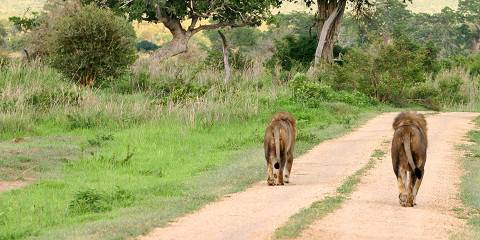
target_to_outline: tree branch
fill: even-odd
[[[239,23],[228,22],[224,23],[220,23],[205,25],[201,25],[198,27],[191,30],[190,30],[192,34],[194,34],[200,31],[205,30],[211,30],[225,27],[229,26],[230,27],[241,27],[250,25],[252,23],[245,22]]]
[[[199,19],[199,17],[197,16],[193,16],[192,19],[190,26],[188,28],[189,32],[190,31],[194,30],[197,23]]]

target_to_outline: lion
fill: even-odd
[[[265,157],[267,164],[267,181],[268,185],[284,185],[284,182],[289,184],[289,179],[293,162],[293,154],[296,136],[296,121],[290,113],[286,112],[278,112],[273,116],[271,121],[265,132],[264,143]]]
[[[402,206],[407,207],[413,207],[416,203],[416,198],[424,173],[424,167],[426,162],[428,141],[427,140],[427,123],[423,114],[421,114],[414,112],[402,112],[394,119],[393,128],[395,130],[392,142],[391,152],[393,169],[397,179],[399,190],[399,201]]]

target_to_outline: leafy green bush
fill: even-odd
[[[144,94],[154,99],[158,103],[165,104],[170,102],[177,103],[181,103],[187,100],[203,96],[209,88],[209,84],[202,84],[192,81],[185,81],[181,79],[173,78],[166,76],[159,76],[155,77],[145,71],[141,71],[137,73],[126,74],[115,81],[111,86],[116,91],[122,93],[139,93]]]
[[[6,31],[5,27],[1,21],[0,24],[0,48],[1,48],[5,47],[6,41],[5,39],[7,35],[7,31]]]
[[[88,111],[86,112],[74,112],[66,115],[68,125],[69,125],[70,129],[90,129],[98,127],[103,127],[107,126],[113,122],[113,119],[105,113],[101,112]]]
[[[253,60],[239,51],[236,51],[229,49],[229,61],[230,65],[233,69],[240,70],[244,70],[252,67],[253,63]],[[209,67],[221,70],[224,69],[223,53],[222,49],[212,49],[208,51],[208,55],[204,62],[206,67]]]
[[[10,58],[8,54],[4,52],[0,51],[0,68],[7,66],[10,62]]]
[[[307,34],[301,34],[297,35],[288,35],[280,40],[276,40],[274,44],[275,46],[275,52],[271,58],[266,64],[268,68],[273,68],[277,65],[281,66],[283,70],[290,71],[295,65],[301,66],[305,70],[308,68],[314,57],[315,52],[317,44],[317,40],[315,36],[310,36]]]
[[[466,96],[462,94],[462,87],[464,84],[464,80],[461,75],[457,74],[450,74],[446,73],[448,74],[443,74],[439,75],[435,81],[435,85],[437,88],[439,93],[438,95],[439,101],[447,105],[459,103],[463,103],[467,100]]]
[[[364,106],[369,105],[374,103],[369,97],[364,94],[357,91],[350,92],[344,90],[336,91],[330,86],[320,82],[311,80],[304,74],[297,73],[294,77],[289,83],[289,87],[293,90],[293,98],[295,101],[303,103],[311,107],[319,106],[323,102],[328,102],[330,101],[347,103],[353,105],[360,106]]]
[[[229,46],[234,48],[238,48],[240,52],[246,53],[247,52],[254,52],[258,50],[256,47],[258,45],[259,41],[262,36],[262,32],[258,28],[254,27],[240,27],[236,28],[233,28],[221,30],[225,36]],[[222,47],[222,42],[217,30],[209,30],[204,32],[204,35],[209,39],[213,46],[208,49],[218,49]]]
[[[367,49],[351,49],[346,53],[342,66],[328,66],[321,70],[318,74],[320,81],[325,82],[337,90],[346,90],[351,91],[356,90],[380,101],[401,105],[410,102],[409,89],[413,87],[417,84],[425,82],[427,78],[427,74],[435,71],[436,57],[434,51],[430,47],[417,44],[405,37],[400,36],[394,40],[393,44],[380,44],[374,45]]]
[[[74,198],[70,202],[68,206],[68,210],[70,214],[80,215],[84,214],[105,212],[111,210],[113,206],[123,207],[127,207],[131,205],[135,199],[134,195],[129,191],[122,189],[117,186],[114,192],[110,193],[111,194],[93,189],[89,189],[75,193]]]
[[[92,5],[88,5],[59,19],[52,28],[53,31],[48,38],[48,57],[52,66],[58,69],[66,75],[83,85],[92,85],[97,81],[103,81],[110,77],[118,76],[126,71],[128,67],[136,60],[135,43],[135,33],[133,28],[129,22],[125,19],[116,15],[108,9],[101,9]]]
[[[68,208],[69,212],[73,214],[77,214],[96,213],[108,211],[112,209],[105,194],[94,189],[89,189],[77,192],[75,195],[73,200],[69,203]]]
[[[152,42],[145,40],[140,40],[136,45],[136,47],[137,51],[141,51],[148,52],[157,50],[157,49],[161,47]]]

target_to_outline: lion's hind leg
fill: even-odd
[[[271,186],[274,185],[275,181],[274,174],[273,176],[273,171],[272,166],[273,168],[271,161],[268,161],[267,164],[267,184]]]
[[[285,175],[285,180],[284,178],[285,183],[289,183],[289,178],[290,176],[293,163],[293,155],[292,153],[288,153],[287,156],[285,172],[284,177]]]
[[[413,204],[416,205],[416,197],[418,193],[419,188],[422,182],[423,177],[421,178],[416,178],[416,180],[415,180],[412,194],[413,196]]]
[[[413,207],[414,205],[414,201],[413,188],[415,180],[415,176],[413,171],[407,170],[406,187],[406,191],[407,197],[406,206],[409,207]]]
[[[402,206],[406,207],[407,205],[408,196],[406,186],[407,171],[404,169],[400,167],[399,168],[398,170],[399,174],[397,180],[399,191],[399,202]]]

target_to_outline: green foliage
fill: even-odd
[[[283,70],[289,71],[295,66],[299,66],[305,70],[309,67],[310,64],[314,57],[315,52],[317,43],[317,38],[306,34],[299,35],[288,35],[284,38],[280,40],[275,41],[275,51],[272,57],[267,63],[267,67],[273,68],[277,65],[281,66]]]
[[[113,206],[122,207],[127,207],[131,205],[134,201],[135,197],[132,193],[126,190],[116,187],[115,191],[110,194],[93,189],[89,189],[81,191],[75,193],[74,198],[70,202],[68,206],[68,210],[70,214],[76,215],[80,215],[92,213],[99,213],[108,211],[112,210]]]
[[[349,46],[358,46],[365,47],[375,42],[378,36],[382,36],[385,42],[389,42],[398,32],[408,36],[415,41],[423,43],[430,42],[434,48],[438,49],[440,55],[445,57],[466,52],[470,47],[472,41],[475,37],[475,31],[470,23],[467,23],[466,16],[470,15],[461,10],[461,6],[457,11],[447,7],[443,9],[440,13],[429,14],[425,13],[414,13],[407,8],[407,3],[395,0],[380,0],[375,4],[375,8],[373,12],[369,14],[358,17],[353,15],[347,15],[345,21],[342,22],[342,26],[339,43]],[[475,15],[471,11],[470,16]],[[478,20],[478,12],[476,16]]]
[[[377,44],[365,50],[358,49],[349,51],[345,56],[343,65],[324,69],[318,73],[319,77],[339,90],[356,90],[380,101],[403,105],[408,102],[409,97],[406,91],[416,84],[426,82],[427,74],[434,71],[436,66],[436,58],[435,51],[428,46],[424,46],[414,43],[408,37],[400,36],[395,39],[393,44]]]
[[[19,32],[20,31],[26,32],[31,30],[40,25],[40,13],[38,12],[32,12],[31,15],[33,16],[29,17],[21,17],[15,16],[9,17],[9,20]]]
[[[336,91],[330,86],[318,81],[313,81],[308,78],[303,74],[296,74],[293,79],[289,83],[289,87],[291,88],[293,93],[292,96],[295,101],[302,103],[310,107],[318,107],[321,103],[328,102],[341,102],[357,106],[365,106],[373,104],[373,101],[367,96],[357,91],[350,92],[342,90],[343,91]]]
[[[136,45],[137,52],[138,51],[148,52],[156,50],[161,47],[152,42],[145,40],[140,40]]]
[[[8,54],[8,53],[1,51],[0,52],[0,70],[3,67],[7,66],[10,62],[10,58]]]
[[[70,129],[89,129],[103,127],[108,126],[111,120],[105,113],[101,112],[74,112],[66,115],[67,121],[68,124]]]
[[[118,76],[125,72],[130,65],[136,60],[135,43],[135,33],[132,26],[124,19],[115,15],[110,11],[106,9],[101,9],[90,4],[60,19],[52,28],[53,32],[48,39],[49,51],[49,60],[52,66],[56,68],[72,79],[84,85],[90,85],[97,81],[103,81],[108,78]]]
[[[150,1],[146,0],[132,1],[112,0],[108,1],[98,0],[82,0],[83,4],[95,3],[101,6],[105,6],[120,14],[126,15],[132,20],[155,22],[163,19],[157,19],[157,8],[161,16],[170,16],[176,19],[188,19],[194,17],[198,17],[206,19],[211,17],[216,22],[227,23],[227,25],[235,25],[235,23],[245,23],[260,24],[260,21],[266,17],[271,7],[279,6],[280,2],[276,0],[244,1],[206,1],[208,0],[195,1],[192,8],[189,1]]]
[[[109,206],[107,198],[104,194],[97,191],[93,189],[90,189],[82,191],[76,193],[73,200],[69,203],[68,208],[69,212],[73,214],[97,213],[111,210],[111,206]]]
[[[7,32],[3,23],[1,21],[0,24],[0,48],[1,48],[5,47],[6,43],[6,39],[5,39],[7,35]]]
[[[245,70],[253,66],[253,60],[249,57],[244,54],[240,51],[231,49],[229,49],[229,61],[230,65],[233,69],[240,70]],[[206,67],[222,70],[224,69],[223,50],[221,49],[212,49],[208,51],[207,57],[204,61]]]
[[[263,34],[258,28],[252,27],[240,27],[236,28],[232,28],[221,30],[225,36],[227,41],[230,48],[237,49],[241,52],[246,53],[250,52],[254,52],[259,49],[256,48],[263,35]],[[213,45],[209,49],[222,49],[222,42],[220,37],[217,31],[212,30],[203,32]]]

